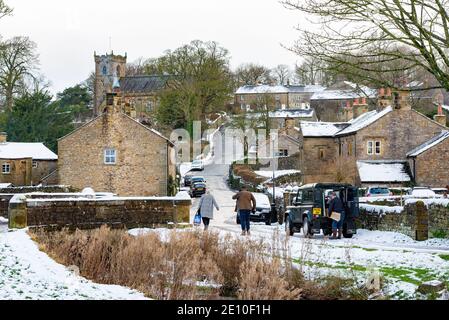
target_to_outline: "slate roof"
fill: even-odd
[[[442,133],[427,141],[422,144],[408,153],[406,157],[414,157],[418,156],[433,147],[437,145],[445,140],[449,138],[449,131],[444,130]]]
[[[149,93],[158,91],[162,89],[166,86],[168,79],[169,81],[169,76],[153,75],[143,75],[145,76],[140,76],[122,77],[120,80],[120,88],[121,92],[130,93]]]

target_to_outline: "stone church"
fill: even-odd
[[[152,75],[126,76],[127,55],[115,55],[112,51],[111,54],[100,55],[94,54],[95,62],[94,108],[94,116],[102,114],[106,106],[106,96],[110,93],[116,93],[119,100],[119,104],[123,105],[125,113],[135,119],[143,120],[148,119],[150,115],[158,103],[157,94],[166,87],[170,76]]]

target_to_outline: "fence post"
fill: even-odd
[[[428,211],[426,206],[423,201],[419,201],[414,205],[416,206],[415,210],[416,210],[415,240],[419,241],[423,241],[428,240],[428,236],[429,216]]]

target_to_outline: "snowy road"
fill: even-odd
[[[449,282],[449,239],[432,239],[422,242],[415,241],[409,237],[398,233],[362,230],[358,230],[358,234],[352,239],[346,239],[330,241],[321,236],[316,236],[312,239],[307,239],[299,234],[287,239],[293,258],[297,261],[302,260],[305,269],[314,277],[324,275],[329,273],[346,274],[351,270],[358,270],[358,276],[363,280],[373,268],[379,269],[386,279],[388,284],[387,292],[398,298],[414,298],[415,290],[420,283],[429,280],[438,279]],[[216,198],[221,210],[215,214],[215,218],[211,223],[211,230],[215,230],[221,233],[231,233],[238,237],[241,231],[235,220],[234,206],[235,202],[231,199],[234,192],[230,190],[226,182],[229,168],[229,164],[212,164],[205,167],[204,171],[197,174],[206,177],[208,188]],[[279,242],[286,240],[283,226],[275,225],[267,226],[262,223],[252,224],[252,239],[262,238],[271,243],[276,237]],[[220,151],[221,142],[217,138],[215,155],[220,157]],[[192,211],[192,220],[198,204],[198,199],[195,199]]]

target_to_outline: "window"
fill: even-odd
[[[319,158],[320,160],[324,160],[325,156],[325,150],[323,149],[319,149]]]
[[[245,101],[245,98],[242,94],[240,97],[240,101],[243,102]]]
[[[381,155],[382,149],[381,145],[381,141],[368,141],[367,146],[367,154],[370,155]]]
[[[116,150],[114,149],[106,149],[104,152],[104,163],[107,164],[116,164]]]
[[[38,168],[38,162],[37,161],[33,161],[32,163],[32,167],[34,168]]]
[[[9,163],[4,163],[2,166],[2,173],[5,174],[10,174],[11,172],[11,167]]]
[[[153,100],[152,102],[151,100],[147,102],[147,109],[146,107],[147,111],[152,111],[153,109]]]
[[[305,190],[303,193],[303,199],[301,199],[305,202],[312,202],[313,200],[313,189],[309,190]]]
[[[347,153],[348,156],[352,156],[352,143],[350,142],[348,142],[348,146]]]
[[[372,141],[368,141],[367,146],[367,154],[369,155],[373,155],[374,153],[374,142]]]
[[[102,74],[105,75],[107,75],[107,67],[105,66],[103,66],[102,70]]]
[[[376,155],[380,155],[381,153],[381,143],[380,141],[376,141],[375,144],[375,153]]]
[[[121,69],[119,64],[116,69],[116,75],[117,77],[121,77]]]
[[[278,153],[277,154],[278,157],[288,157],[288,150],[286,149],[279,149]]]

